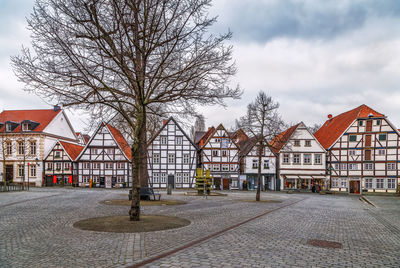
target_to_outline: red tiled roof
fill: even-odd
[[[321,145],[326,149],[330,148],[333,144],[344,132],[348,128],[352,122],[358,118],[369,118],[369,115],[372,115],[372,117],[384,117],[384,115],[374,110],[367,106],[368,105],[363,104],[363,105],[351,110],[338,115],[326,121],[323,125],[314,135]]]
[[[278,134],[271,140],[270,144],[271,148],[274,153],[278,153],[287,142],[289,140],[293,133],[297,128],[300,124],[301,123],[299,123]]]
[[[207,132],[203,135],[199,141],[198,146],[199,148],[203,147],[206,143],[206,142],[210,136],[211,135],[215,132],[216,129],[214,127],[210,127]]]
[[[128,158],[130,160],[132,160],[132,157],[131,148],[124,137],[123,136],[120,131],[108,124],[107,125],[107,126],[114,138],[119,145],[120,147]]]
[[[231,134],[231,139],[240,146],[240,144],[246,142],[249,138],[246,134],[242,129],[238,129],[238,130]]]
[[[69,143],[64,141],[60,141],[61,144],[68,154],[72,159],[74,161],[75,161],[77,157],[78,157],[82,150],[83,150],[84,146],[82,146],[75,144]]]
[[[15,122],[20,123],[25,120],[31,120],[40,124],[32,131],[34,132],[40,132],[44,130],[50,122],[54,119],[56,115],[63,110],[54,111],[53,109],[46,109],[44,110],[5,110],[0,113],[0,123],[4,123],[7,121],[11,121]],[[12,132],[21,132],[21,126],[19,126]],[[5,126],[0,128],[0,132],[4,132]]]

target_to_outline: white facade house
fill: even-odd
[[[217,128],[212,127],[199,138],[198,139],[198,145],[202,153],[200,153],[202,166],[204,170],[210,170],[214,185],[218,188],[218,185],[222,189],[237,189],[239,186],[239,146],[233,141],[230,132],[229,134],[221,123]]]
[[[7,181],[17,183],[25,182],[35,186],[42,186],[44,175],[43,165],[42,161],[58,140],[70,142],[77,142],[77,137],[73,128],[63,110],[59,107],[55,105],[54,109],[40,110],[6,110],[0,113],[0,172],[6,176],[1,176],[1,181],[5,177]]]
[[[98,186],[107,188],[129,186],[131,185],[131,149],[119,130],[106,123],[102,123],[91,138],[77,158],[79,183],[80,186],[87,186],[91,181]]]
[[[309,191],[318,187],[321,190],[326,189],[327,185],[326,166],[326,152],[323,147],[309,130],[303,122],[301,122],[274,137],[270,144],[279,160],[278,177],[280,180],[280,189],[299,190]]]
[[[391,123],[386,116],[376,111],[365,105],[362,105],[354,109],[333,117],[329,114],[328,119],[315,135],[328,152],[328,158],[327,160],[330,173],[330,190],[337,191],[359,194],[363,192],[382,192],[395,193],[399,183],[400,139],[400,135],[398,131]]]
[[[240,163],[241,167],[240,184],[241,189],[244,181],[246,181],[248,189],[256,189],[258,186],[258,168],[260,164],[257,151],[256,138],[252,137],[243,142],[240,143]],[[276,156],[269,147],[267,143],[265,145],[261,159],[261,182],[262,190],[276,190]]]
[[[172,117],[165,121],[162,127],[148,143],[148,163],[149,185],[155,188],[166,188],[169,184],[174,188],[191,188],[195,186],[195,180],[197,161],[197,154],[198,148],[179,125],[173,117]]]

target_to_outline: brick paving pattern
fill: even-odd
[[[255,196],[255,192],[232,192],[226,197],[210,197],[206,200],[202,197],[185,196],[176,190],[172,196],[162,195],[162,199],[179,199],[188,202],[184,205],[143,207],[143,213],[148,214],[171,215],[189,219],[192,223],[188,226],[177,229],[149,233],[129,234],[105,233],[78,230],[72,227],[73,223],[84,218],[112,215],[124,215],[129,211],[127,207],[105,205],[98,202],[108,199],[125,198],[120,194],[128,192],[123,190],[42,188],[24,192],[0,194],[0,267],[125,267],[142,261],[242,222],[253,217],[303,199],[303,201],[272,212],[264,216],[248,222],[208,240],[151,263],[148,267],[219,267],[224,266],[241,267],[245,266],[270,267],[286,266],[343,267],[377,266],[400,267],[400,233],[397,224],[400,218],[399,198],[378,197],[371,201],[377,204],[376,208],[358,200],[356,196],[324,196],[308,194],[263,193],[262,198],[282,201],[282,203],[255,203],[239,202],[240,199],[249,199]],[[309,239],[325,240],[342,243],[343,249],[324,248],[307,245]]]

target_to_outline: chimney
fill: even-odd
[[[168,120],[163,120],[163,125],[165,125],[166,124]]]
[[[54,105],[53,110],[56,112],[60,110],[62,108],[58,105]]]
[[[333,117],[332,114],[328,114],[328,119],[331,119]]]

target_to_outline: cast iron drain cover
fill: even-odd
[[[312,239],[308,239],[307,242],[308,245],[317,246],[315,247],[332,248],[342,248],[342,244],[338,242],[329,241],[323,240]]]

